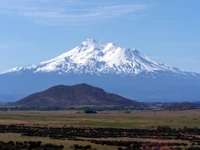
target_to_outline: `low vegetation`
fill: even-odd
[[[141,150],[147,147],[150,149],[157,147],[158,148],[167,147],[173,150],[178,150],[183,147],[191,149],[191,145],[197,149],[200,144],[200,129],[196,127],[197,128],[188,128],[186,127],[182,129],[173,129],[167,126],[160,126],[156,129],[153,130],[149,129],[133,129],[111,128],[101,128],[79,127],[64,127],[60,128],[54,127],[38,127],[19,125],[0,125],[0,133],[19,133],[23,136],[32,137],[48,137],[52,139],[67,140],[71,140],[79,142],[80,141],[86,141],[97,144],[104,145],[123,147],[127,149],[136,149]],[[38,149],[42,148],[55,149],[59,150],[64,148],[64,145],[55,146],[57,145],[48,144],[42,145],[40,141],[36,142],[27,141],[23,142],[16,142],[10,141],[7,143],[1,142],[1,146],[5,148],[7,147],[18,148],[18,149],[23,148],[34,148]],[[76,145],[70,148],[79,149],[91,149],[91,145],[84,146]],[[150,139],[163,140],[159,142],[143,141],[138,141],[135,139]],[[125,141],[121,140],[117,140],[117,138],[122,138],[127,137],[130,139]],[[172,143],[166,141],[168,140],[173,140]],[[105,138],[107,138],[114,138],[111,140]]]
[[[24,143],[30,143],[32,141],[34,144],[41,140],[40,147],[34,149],[44,149],[50,142],[52,147],[52,148],[63,149],[74,149],[102,150],[106,149],[113,150],[119,149],[124,150],[130,150],[134,149],[141,150],[191,150],[200,149],[200,129],[199,122],[200,110],[174,111],[133,111],[129,110],[115,111],[96,111],[86,108],[85,112],[81,110],[55,111],[0,111],[0,140],[5,148],[8,143],[12,141],[13,149],[20,145],[25,147]],[[27,147],[31,145],[26,144]]]
[[[23,150],[21,149],[26,150],[46,150],[44,149],[53,150],[61,150],[65,147],[62,145],[58,145],[60,146],[55,145],[48,143],[50,144],[42,144],[42,142],[40,141],[34,142],[36,141],[29,141],[19,142],[15,142],[11,141],[7,142],[0,141],[0,149],[3,150]]]

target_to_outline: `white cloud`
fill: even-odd
[[[12,15],[16,15],[27,18],[34,22],[39,23],[49,24],[56,25],[64,25],[70,23],[77,23],[75,22],[82,23],[95,22],[101,20],[123,17],[131,17],[131,18],[139,16],[140,11],[145,9],[145,6],[140,4],[126,3],[127,2],[121,3],[117,2],[113,3],[109,2],[90,2],[90,0],[83,1],[73,0],[36,0],[2,0],[0,3],[0,13],[3,13]]]

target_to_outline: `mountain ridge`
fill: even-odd
[[[92,39],[87,39],[78,46],[69,51],[66,52],[61,55],[49,60],[42,62],[37,65],[31,65],[24,67],[17,67],[0,73],[1,74],[19,72],[27,71],[31,71],[32,73],[51,72],[56,72],[59,74],[74,73],[99,74],[107,74],[128,75],[136,75],[142,72],[166,71],[168,71],[180,74],[180,73],[184,74],[188,73],[177,68],[171,67],[157,62],[141,54],[138,50],[130,48],[123,48],[119,47],[112,43],[108,43],[106,44],[96,40]]]
[[[16,95],[22,95],[26,96],[32,93],[43,90],[49,87],[60,84],[71,85],[82,83],[86,83],[98,87],[102,88],[111,93],[115,93],[131,99],[134,99],[138,101],[162,101],[160,102],[169,101],[200,101],[200,94],[198,89],[200,89],[200,74],[197,73],[184,71],[177,68],[168,66],[157,62],[141,54],[138,50],[130,48],[121,48],[112,43],[105,44],[102,42],[92,39],[87,39],[73,49],[54,58],[40,63],[37,65],[31,65],[24,67],[19,67],[0,73],[0,101],[5,101],[5,97],[15,97],[12,101],[19,100],[22,96],[16,98]]]

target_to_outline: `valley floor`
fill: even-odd
[[[103,150],[105,149],[110,150],[118,149],[120,146],[123,149],[127,148],[133,145],[141,147],[147,147],[150,149],[157,147],[161,148],[165,146],[173,148],[178,147],[182,148],[185,147],[193,147],[200,144],[200,112],[199,108],[194,110],[176,111],[132,111],[128,113],[121,111],[102,111],[95,114],[89,114],[79,113],[82,111],[0,111],[0,141],[7,142],[12,141],[16,142],[33,141],[42,141],[43,144],[51,143],[57,145],[63,145],[67,149],[73,149],[76,144],[84,146],[89,145],[94,149]]]
[[[23,111],[0,111],[0,124],[22,124],[27,125],[48,126],[56,127],[71,126],[75,126],[108,127],[132,128],[147,128],[153,129],[159,126],[169,126],[173,128],[182,128],[186,126],[189,127],[200,127],[200,109],[193,109],[195,110],[173,111],[132,111],[128,113],[121,111],[102,111],[95,114],[89,114],[79,113],[82,111]]]

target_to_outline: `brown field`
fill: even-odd
[[[22,124],[26,125],[49,126],[60,126],[58,127],[67,126],[80,126],[103,127],[109,127],[132,128],[155,128],[159,126],[167,125],[173,128],[181,128],[185,126],[190,127],[200,127],[200,109],[195,110],[175,111],[157,111],[155,116],[153,111],[133,111],[129,114],[124,113],[119,111],[103,112],[99,112],[96,114],[78,114],[77,111],[3,111],[0,112],[0,124]]]
[[[122,111],[113,111],[99,112],[96,114],[87,114],[77,113],[77,111],[0,111],[0,124],[23,124],[27,126],[38,126],[61,127],[66,127],[70,126],[79,127],[79,126],[83,127],[87,126],[94,127],[103,127],[126,128],[139,128],[154,129],[158,126],[165,126],[167,125],[173,128],[183,128],[184,126],[191,127],[200,127],[200,110],[196,110],[174,111],[157,111],[156,114],[152,111],[133,111],[129,114],[127,114]],[[4,134],[0,133],[0,141],[4,141],[7,142],[11,140],[16,141],[41,141],[44,143],[49,143],[61,145],[65,145],[65,149],[69,149],[70,146],[77,143],[76,141],[66,140],[62,140],[52,139],[44,137],[26,137],[19,134],[8,133]],[[97,150],[114,150],[118,148],[117,146],[96,145],[86,141],[78,141],[78,144],[83,145],[92,145],[93,148],[97,148]],[[112,139],[108,138],[107,140],[125,140],[158,142],[162,142],[167,143],[174,142],[173,140],[157,140],[145,139],[123,138],[116,138]],[[188,143],[188,141],[183,141],[175,140],[175,142],[180,142]],[[98,140],[106,140],[104,139],[95,139]]]
[[[21,134],[17,134],[11,133],[4,134],[0,133],[0,141],[8,142],[11,141],[17,142],[32,141],[42,141],[43,144],[47,144],[49,143],[57,145],[63,145],[65,147],[64,150],[69,150],[71,146],[74,146],[72,145],[77,144],[77,142],[72,140],[62,140],[52,139],[44,137],[31,137],[21,136]],[[91,143],[92,142],[82,141],[78,141],[79,146],[80,145],[85,145],[83,146],[90,145],[93,147],[91,148],[97,148],[97,150],[115,150],[119,147],[115,146],[99,145]]]

